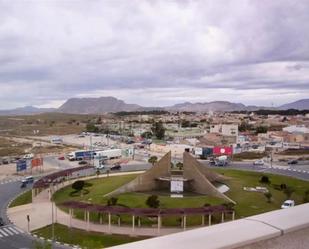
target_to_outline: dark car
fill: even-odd
[[[9,164],[9,160],[5,158],[3,159],[2,160],[2,164]]]
[[[58,160],[65,160],[65,157],[64,156],[60,156],[59,158],[58,156]]]
[[[23,181],[22,182],[20,188],[24,188],[27,187],[27,182]]]
[[[5,224],[2,218],[0,216],[0,226],[4,226]]]
[[[116,164],[114,165],[109,169],[112,170],[121,170],[121,165],[120,164]]]
[[[88,162],[83,160],[78,163],[80,165],[86,165],[87,163]]]
[[[288,161],[288,164],[297,164],[299,162],[296,160],[292,160]]]

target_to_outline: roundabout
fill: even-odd
[[[195,193],[189,194],[184,193],[182,198],[174,198],[170,196],[169,191],[124,192],[114,196],[108,194],[131,182],[144,172],[122,172],[105,175],[89,175],[75,169],[70,174],[66,171],[46,176],[40,180],[33,191],[34,196],[31,210],[24,211],[18,216],[9,210],[9,216],[16,225],[26,230],[26,225],[23,220],[26,211],[33,218],[29,228],[37,234],[43,229],[51,237],[48,227],[37,230],[38,228],[55,223],[56,230],[63,231],[64,227],[72,227],[66,231],[76,229],[107,234],[111,236],[126,235],[142,238],[168,234],[194,228],[216,224],[233,219],[232,208],[227,212],[213,208],[219,206],[226,205],[231,208],[226,200],[218,197]],[[285,176],[266,173],[230,169],[226,168],[215,168],[211,170],[229,179],[226,184],[230,189],[224,194],[237,203],[233,207],[236,219],[279,209],[283,201],[287,199],[286,194],[278,187],[283,183],[294,188],[292,196],[297,205],[303,203],[306,190],[309,190],[309,182]],[[70,195],[74,190],[71,185],[77,180],[84,180],[87,191],[80,195]],[[269,203],[263,193],[245,191],[243,187],[258,187],[266,187],[272,194],[272,199]],[[160,202],[159,208],[152,209],[147,206],[146,201],[150,195],[157,195]],[[261,176],[268,176],[270,183],[260,183]],[[108,204],[112,197],[117,198],[115,205]],[[51,224],[51,205],[54,209],[54,220]],[[209,222],[210,206],[214,211]],[[80,203],[85,206],[77,207]],[[109,212],[110,214],[110,226],[109,223]]]
[[[127,230],[128,234],[136,233],[136,223],[138,228],[156,228],[159,232],[162,227],[168,228],[187,229],[195,227],[219,223],[236,218],[241,218],[274,210],[279,209],[283,201],[292,196],[298,205],[304,202],[305,193],[309,188],[309,183],[298,179],[277,175],[220,168],[212,169],[213,176],[219,176],[225,179],[225,183],[215,184],[217,190],[225,194],[227,198],[215,194],[211,195],[184,191],[181,197],[175,198],[164,185],[159,185],[161,188],[145,189],[141,190],[139,185],[134,183],[143,183],[144,176],[146,175],[149,184],[151,177],[146,173],[135,175],[110,176],[86,181],[88,194],[82,194],[78,196],[71,197],[72,188],[68,186],[56,192],[53,196],[53,201],[67,213],[71,218],[68,219],[66,225],[71,226],[69,220],[74,218],[85,221],[85,227],[89,227],[89,223],[100,224],[107,224],[106,232],[110,233],[112,230],[112,226],[132,227],[133,231]],[[156,195],[160,205],[156,208],[150,208],[146,203],[150,195]],[[249,188],[255,188],[255,187],[263,189],[272,194],[270,202],[266,197],[264,192],[249,192],[244,189]],[[294,187],[289,197],[284,190],[277,187],[283,184],[289,187]],[[270,180],[267,184],[260,181],[262,176],[267,176]],[[159,165],[153,167],[158,171]],[[152,234],[154,237],[158,234],[157,232]],[[209,220],[205,223],[205,217]],[[233,204],[229,200],[235,201]]]

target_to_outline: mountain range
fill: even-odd
[[[309,99],[304,99],[283,105],[276,108],[272,107],[254,106],[247,106],[241,103],[234,103],[226,101],[218,101],[199,103],[194,103],[186,102],[165,107],[145,107],[134,104],[128,104],[114,97],[100,97],[98,98],[71,98],[58,108],[40,108],[29,106],[8,110],[1,110],[0,115],[30,115],[49,112],[55,112],[77,114],[99,114],[124,111],[128,112],[133,111],[165,110],[170,111],[204,112],[213,111],[245,111],[243,110],[252,111],[262,109],[275,109],[279,110],[294,109],[302,110],[309,109]]]

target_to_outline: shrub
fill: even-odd
[[[232,210],[234,208],[235,204],[231,202],[227,202],[229,203],[223,203],[222,206],[224,206],[228,209]]]
[[[269,184],[270,182],[269,177],[264,175],[260,178],[260,183],[264,183]]]
[[[146,205],[152,208],[158,208],[160,206],[160,202],[157,195],[152,195],[148,197],[146,201]]]
[[[72,185],[72,188],[77,191],[81,191],[84,187],[85,186],[85,182],[81,180],[77,180],[79,181],[75,181]]]

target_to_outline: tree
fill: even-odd
[[[265,194],[264,192],[264,196],[267,198],[267,202],[270,203],[271,203],[272,195],[270,192],[266,192]]]
[[[151,208],[158,208],[160,206],[160,202],[157,195],[152,195],[148,197],[146,201],[146,205],[150,207]]]
[[[267,133],[268,129],[266,126],[259,126],[257,127],[256,128],[256,134],[261,133]]]
[[[152,138],[153,135],[152,132],[148,131],[146,131],[142,133],[141,136],[141,137],[145,139],[149,139]]]
[[[95,133],[99,131],[99,128],[92,123],[87,123],[86,127],[86,131],[89,132],[95,132]]]
[[[160,122],[153,122],[151,129],[151,130],[155,137],[157,137],[159,139],[163,139],[165,135],[165,129],[163,125],[162,121],[158,121]]]
[[[118,198],[114,197],[112,197],[108,199],[107,204],[109,206],[115,206],[117,204]]]
[[[290,199],[292,195],[295,191],[295,189],[293,187],[287,186],[283,191],[287,198],[288,199]]]
[[[79,181],[75,181],[72,185],[72,188],[78,192],[82,190],[84,188],[85,184],[85,182],[81,180],[77,180]]]
[[[100,170],[98,169],[97,168],[96,172],[97,178],[100,174]]]
[[[269,184],[270,182],[269,178],[268,177],[268,176],[263,175],[260,180],[260,183],[264,183]]]
[[[157,156],[151,156],[148,160],[148,162],[152,164],[153,166],[158,160]]]
[[[240,125],[239,124],[239,128],[238,128],[240,132],[242,132],[252,130],[253,126],[252,128],[252,124],[251,126],[247,121],[242,121]]]
[[[191,125],[190,121],[186,120],[182,120],[181,123],[181,127],[184,128],[190,127]]]

